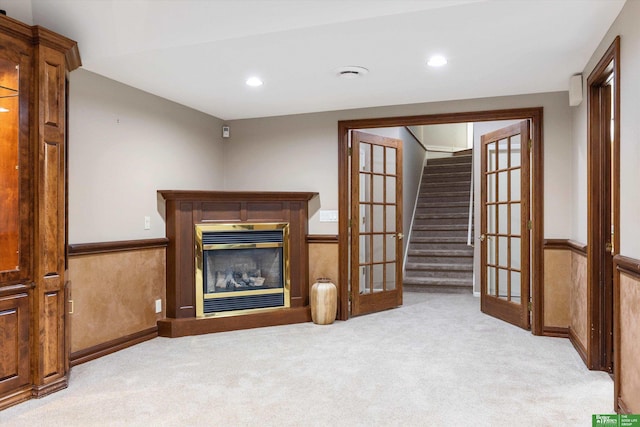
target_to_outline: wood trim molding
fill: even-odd
[[[339,236],[337,235],[307,235],[307,243],[312,244],[338,244],[339,242]]]
[[[568,330],[568,337],[570,341],[578,353],[585,364],[586,366],[587,364],[587,353],[585,348],[582,344],[579,339],[576,335],[573,329],[569,325]]]
[[[640,260],[620,255],[616,255],[613,259],[614,266],[618,271],[629,275],[637,279],[640,279]]]
[[[0,287],[0,297],[7,295],[13,295],[17,294],[21,292],[28,292],[36,287],[34,283],[28,283],[26,284],[19,284]]]
[[[169,239],[165,238],[158,238],[154,239],[131,240],[123,241],[103,242],[76,244],[70,244],[68,247],[68,256],[74,256],[107,253],[125,251],[162,247],[166,247],[168,245]]]
[[[621,397],[617,397],[617,412],[620,414],[631,414],[631,411]]]
[[[545,326],[543,328],[543,335],[545,336],[554,337],[569,338],[569,328],[567,327]]]
[[[197,318],[193,317],[175,318],[167,318],[158,320],[158,332],[159,336],[172,338],[212,333],[272,326],[276,326],[288,324],[309,322],[312,320],[310,305],[302,307],[296,307],[258,313],[242,316],[214,317]]]
[[[116,339],[72,353],[70,357],[70,365],[75,366],[118,351],[157,337],[158,335],[158,327],[154,326],[145,330]]]
[[[236,191],[205,191],[189,190],[185,191],[181,190],[158,190],[158,193],[166,200],[211,201],[209,200],[224,201],[236,201],[240,200],[245,201],[262,201],[266,200],[271,201],[308,201],[320,194],[316,192],[268,192]]]
[[[553,249],[562,250],[570,250],[576,253],[586,256],[587,254],[587,245],[585,245],[570,239],[544,239],[544,249],[555,250]]]

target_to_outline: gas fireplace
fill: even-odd
[[[243,223],[241,224],[195,224],[196,244],[196,275],[195,279],[196,303],[196,316],[201,317],[237,315],[260,311],[290,307],[289,260],[289,223]]]

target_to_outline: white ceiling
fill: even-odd
[[[84,68],[91,71],[226,120],[343,109],[529,93],[567,90],[570,75],[581,71],[623,5],[625,0],[378,0],[29,0],[2,0],[0,4],[12,17],[12,5],[22,14],[31,14],[33,24],[41,25],[78,41]],[[370,69],[366,77],[350,80],[336,78],[336,69],[352,64]],[[440,70],[426,67],[426,58],[435,53],[444,54],[450,62]],[[257,89],[246,86],[244,80],[253,75],[261,76],[265,84]]]

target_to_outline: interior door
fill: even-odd
[[[351,244],[351,283],[351,315],[357,315],[379,311],[398,306],[402,304],[402,164],[402,141],[395,139],[354,131],[351,140],[351,212],[350,216]]]
[[[518,123],[482,136],[481,173],[481,310],[485,313],[526,329],[530,328],[529,303],[530,299],[530,243],[529,200],[530,196],[529,157],[530,126],[528,120]]]

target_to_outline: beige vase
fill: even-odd
[[[312,319],[315,324],[324,325],[331,324],[335,321],[337,310],[337,287],[327,278],[318,278],[316,282],[312,285],[310,298]]]

